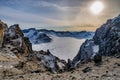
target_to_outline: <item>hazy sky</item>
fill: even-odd
[[[93,2],[97,0],[0,0],[0,19],[1,19],[9,25],[14,24],[20,24],[21,28],[28,28],[32,27],[39,28],[43,28],[59,30],[94,30],[106,21],[107,19],[112,18],[120,14],[120,0],[100,0],[104,5],[104,9],[100,14],[96,15],[95,16],[92,12],[91,14],[90,8]]]

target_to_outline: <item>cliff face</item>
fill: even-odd
[[[72,67],[74,67],[79,64],[92,60],[96,61],[94,62],[98,61],[99,63],[99,59],[101,62],[101,57],[102,55],[109,56],[113,56],[113,55],[117,57],[120,57],[120,14],[119,16],[112,19],[107,20],[107,22],[101,26],[101,27],[97,29],[93,38],[94,39],[87,40],[84,42],[80,48],[79,52],[78,53],[74,58],[72,62]]]
[[[112,19],[109,20],[99,28],[97,29],[94,37],[93,37],[95,44],[99,45],[99,50],[100,48],[99,52],[100,54],[105,55],[120,55],[120,16],[119,16],[117,17],[116,17]]]

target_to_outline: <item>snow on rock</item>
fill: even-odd
[[[65,71],[66,66],[66,62],[61,60],[55,56],[50,53],[48,49],[47,52],[43,51],[39,51],[39,53],[36,53],[38,59],[41,60],[41,61],[46,68],[50,71],[54,73],[58,72]]]
[[[99,45],[94,45],[96,46],[92,46],[93,52],[96,53],[99,51]]]
[[[91,39],[92,40],[87,40],[82,44],[78,53],[74,58],[72,62],[72,67],[75,67],[79,64],[92,60],[95,55],[98,54],[99,48],[99,46],[93,43],[95,42]]]
[[[80,64],[84,62],[86,62],[90,60],[94,60],[96,64],[97,63],[98,63],[102,61],[101,59],[103,58],[100,56],[104,55],[108,56],[113,55],[117,57],[120,57],[120,14],[119,16],[112,19],[107,20],[107,22],[101,26],[101,27],[97,29],[93,38],[94,39],[88,40],[86,40],[85,43],[82,44],[78,53],[74,58],[72,62],[72,67],[76,67],[76,64]]]
[[[120,14],[119,16],[112,19],[107,20],[107,22],[101,26],[101,27],[97,29],[93,38],[95,42],[95,44],[99,45],[100,49],[99,52],[103,55],[120,55]]]

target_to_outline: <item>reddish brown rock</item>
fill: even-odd
[[[0,20],[0,47],[2,47],[3,40],[4,34],[5,29],[6,31],[7,25]]]

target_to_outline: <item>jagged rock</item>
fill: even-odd
[[[23,55],[21,56],[26,56],[31,53],[32,53],[32,49],[31,44],[29,40],[30,39],[25,38],[24,35],[21,30],[18,24],[16,24],[9,27],[9,28],[5,30],[4,39],[3,46],[6,47],[10,47],[8,48],[12,50],[10,51],[16,52],[14,53],[18,56]]]
[[[99,45],[100,47],[99,53],[103,54],[104,55],[120,55],[120,14],[119,16],[109,20],[99,28],[97,29],[95,35],[93,39],[94,39],[95,43]]]
[[[90,60],[94,60],[96,64],[97,63],[98,63],[102,61],[102,55],[107,55],[105,56],[114,55],[118,57],[120,56],[120,14],[119,16],[112,19],[110,19],[104,24],[99,28],[97,29],[93,38],[94,39],[88,40],[86,40],[85,43],[83,43],[81,47],[79,52],[78,53],[74,58],[72,62],[72,67],[77,67],[75,66],[84,62],[86,62]]]
[[[48,70],[54,73],[59,72],[60,72],[64,71],[66,67],[66,63],[53,55],[49,52],[49,50],[46,51],[48,52],[42,51],[40,51],[40,52],[36,54],[39,61],[40,60]]]
[[[4,31],[6,30],[7,26],[7,25],[0,20],[0,47],[2,47],[4,35]]]
[[[75,67],[80,64],[88,61],[93,60],[95,55],[98,54],[99,48],[99,46],[93,43],[95,42],[91,39],[92,40],[87,40],[82,44],[78,53],[74,58],[72,62],[72,67]]]

